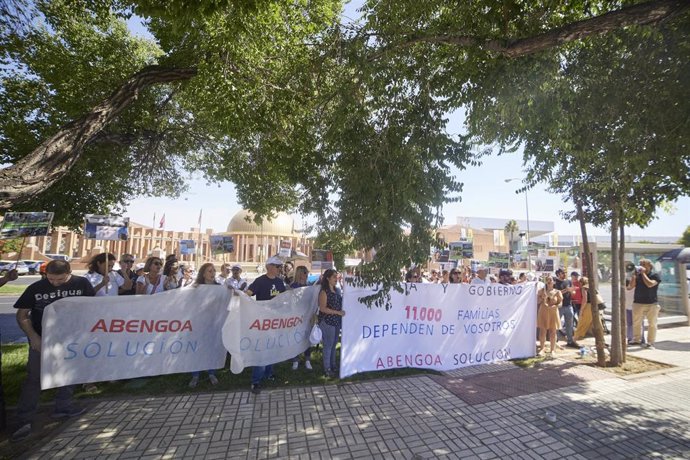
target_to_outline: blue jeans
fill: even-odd
[[[41,353],[29,347],[27,367],[27,376],[22,386],[19,400],[17,406],[17,416],[22,425],[33,421],[39,403],[41,390],[40,380],[41,358]],[[55,412],[59,412],[69,410],[72,405],[73,385],[57,388],[55,398]]]
[[[326,324],[323,320],[319,324],[322,331],[323,351],[323,361],[324,371],[335,371],[338,369],[336,363],[336,346],[338,342],[341,326],[333,326]]]
[[[573,326],[574,311],[572,305],[565,305],[559,308],[559,315],[564,317],[566,336],[568,344],[573,342],[573,335],[574,331]]]
[[[272,365],[268,365],[266,366],[256,366],[252,367],[252,372],[251,383],[252,385],[261,383],[263,379],[270,378],[273,374]]]

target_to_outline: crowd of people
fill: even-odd
[[[134,255],[124,253],[119,260],[119,269],[115,269],[116,257],[108,252],[93,257],[84,276],[73,275],[69,261],[55,260],[40,266],[42,279],[30,285],[15,303],[17,322],[29,340],[29,353],[26,379],[22,387],[17,412],[21,425],[12,436],[13,441],[23,439],[30,434],[40,395],[41,330],[43,310],[51,303],[61,298],[79,296],[153,295],[174,289],[191,289],[200,285],[223,285],[230,289],[243,292],[259,301],[268,300],[289,289],[298,289],[308,285],[309,270],[304,266],[295,267],[275,256],[266,261],[266,272],[250,282],[243,278],[241,265],[222,263],[218,273],[213,263],[205,263],[196,271],[192,266],[180,263],[173,254],[164,260],[158,257],[149,257],[145,263],[135,265]],[[513,284],[538,281],[538,353],[544,353],[546,337],[550,339],[550,353],[555,352],[559,336],[564,336],[568,347],[579,348],[577,341],[590,331],[593,316],[598,310],[597,294],[590,291],[587,278],[574,271],[567,280],[564,269],[557,270],[555,278],[547,274],[540,281],[533,273],[520,273],[516,278],[510,269],[500,269],[496,276],[490,274],[487,267],[480,265],[473,271],[466,267],[425,273],[417,266],[404,272],[404,281],[410,283],[426,283]],[[324,376],[337,377],[336,349],[344,316],[341,279],[337,270],[328,269],[320,276],[317,321],[322,333]],[[627,288],[634,292],[629,318],[630,344],[641,344],[644,340],[642,322],[645,317],[650,325],[646,345],[653,348],[656,333],[656,320],[659,310],[656,292],[661,279],[653,270],[652,262],[643,258]],[[71,417],[82,413],[84,409],[72,403],[73,386],[59,388],[56,392],[54,418]],[[273,365],[252,367],[250,390],[259,394],[265,381],[274,380]],[[17,279],[16,269],[0,278],[0,286]],[[311,357],[312,349],[308,348],[304,353],[305,368],[312,370]],[[215,369],[208,369],[207,374],[211,385],[219,384]],[[188,385],[193,388],[198,385],[201,372],[194,372]],[[292,370],[299,369],[299,355],[292,360]]]
[[[560,268],[555,271],[555,276],[544,274],[540,279],[536,274],[529,272],[522,272],[515,276],[512,270],[505,268],[498,269],[497,274],[490,274],[487,266],[479,265],[472,270],[468,265],[446,270],[431,269],[427,272],[418,267],[413,267],[403,272],[402,280],[408,283],[469,284],[516,284],[528,282],[538,282],[537,336],[539,343],[537,350],[538,354],[546,353],[545,342],[548,336],[550,343],[549,354],[564,348],[557,343],[560,337],[565,338],[567,348],[580,348],[578,341],[591,333],[594,315],[600,315],[605,306],[597,292],[591,292],[588,277],[582,276],[576,271],[572,271],[568,280],[565,270]],[[627,341],[629,345],[640,345],[653,349],[656,336],[658,314],[660,310],[657,295],[658,286],[661,281],[660,275],[654,273],[652,260],[641,259],[633,275],[626,283],[626,291],[633,291],[626,295],[626,311]],[[648,335],[645,340],[643,324],[646,319],[648,326]],[[605,323],[601,320],[606,332]]]
[[[132,254],[123,254],[119,260],[119,269],[115,269],[116,257],[110,253],[101,253],[92,258],[83,277],[74,275],[68,261],[54,260],[40,266],[41,280],[29,285],[15,303],[17,322],[29,341],[29,354],[26,379],[23,383],[17,408],[17,416],[21,425],[12,435],[12,441],[23,440],[31,434],[41,391],[40,378],[42,318],[44,309],[53,302],[61,298],[83,296],[153,295],[170,290],[195,288],[200,285],[223,285],[230,289],[243,292],[259,301],[268,300],[287,290],[307,286],[308,270],[303,265],[297,268],[275,256],[266,260],[266,272],[249,283],[242,275],[242,265],[222,263],[218,274],[213,263],[205,263],[196,270],[190,265],[181,264],[173,254],[164,260],[158,257],[149,257],[144,264],[136,264]],[[321,274],[317,317],[315,318],[323,332],[324,376],[337,377],[336,348],[340,335],[341,319],[345,314],[342,308],[342,290],[338,287],[339,277],[335,270],[330,269]],[[53,418],[75,417],[85,410],[72,402],[73,385],[57,389]],[[260,393],[264,382],[274,380],[273,365],[252,367],[251,388],[252,393]],[[17,279],[17,270],[11,270],[0,279],[0,286]],[[215,369],[208,369],[207,374],[211,385],[219,384]],[[194,372],[188,385],[193,388],[198,385],[201,372]],[[306,368],[312,371],[310,347],[304,354]],[[299,356],[293,358],[293,371],[298,368]]]

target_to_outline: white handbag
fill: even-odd
[[[309,338],[310,342],[312,345],[316,345],[320,343],[322,339],[322,332],[318,324],[314,324],[311,331]]]

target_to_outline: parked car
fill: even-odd
[[[34,275],[38,273],[39,271],[40,266],[43,262],[44,261],[30,260],[23,260],[23,261],[27,266],[29,270],[29,275]]]
[[[68,262],[72,259],[69,256],[61,254],[46,254],[44,255],[54,260],[63,260]]]
[[[27,265],[22,261],[0,261],[0,276],[4,276],[6,273],[15,268],[16,263],[16,269],[19,275],[25,275],[29,274],[29,269]]]

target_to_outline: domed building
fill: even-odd
[[[246,210],[241,210],[233,216],[223,234],[233,236],[235,252],[229,255],[230,260],[241,263],[262,263],[270,256],[278,254],[281,241],[291,241],[293,251],[299,251],[311,257],[312,245],[311,240],[304,235],[300,229],[296,229],[293,217],[283,212],[279,213],[271,220],[265,220],[260,225],[253,222],[254,214]]]

